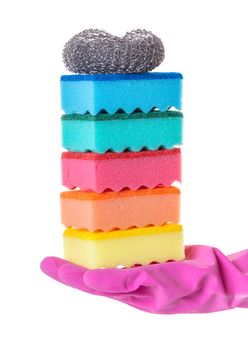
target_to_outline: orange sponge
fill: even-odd
[[[180,219],[180,190],[172,186],[170,187],[158,187],[154,189],[124,190],[120,192],[114,192],[110,191],[100,194],[93,192],[73,191],[61,192],[61,211],[62,223],[67,227],[73,227],[86,229],[90,231],[108,231],[114,229],[120,229],[124,230],[133,227],[144,227],[150,225],[161,225],[165,223],[178,223]]]

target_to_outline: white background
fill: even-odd
[[[184,103],[185,125],[183,173],[183,209],[182,218],[185,228],[185,244],[207,244],[215,246],[228,253],[248,248],[247,215],[248,176],[247,157],[248,142],[247,105],[248,58],[247,35],[248,27],[246,1],[165,1],[106,0],[34,1],[23,0],[19,1],[1,1],[0,35],[1,125],[0,131],[1,153],[1,307],[0,311],[1,325],[0,349],[14,349],[121,349],[247,349],[248,310],[237,309],[219,313],[203,315],[180,315],[172,316],[148,314],[111,300],[86,294],[57,283],[39,272],[39,263],[45,255],[62,256],[62,227],[59,221],[60,163],[60,122],[59,77],[66,72],[62,64],[61,53],[65,41],[78,32],[87,28],[102,28],[120,36],[131,29],[142,28],[151,30],[165,42],[166,58],[160,67],[159,71],[178,71],[184,73]]]

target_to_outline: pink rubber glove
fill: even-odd
[[[172,262],[120,269],[103,269],[91,270],[78,266],[56,257],[46,257],[41,264],[42,271],[54,279],[72,287],[94,294],[104,296],[118,300],[141,310],[153,313],[165,314],[188,313],[202,313],[218,311],[238,307],[248,308],[248,250],[243,251],[226,257],[218,249],[201,245],[186,247],[186,260],[179,262]]]

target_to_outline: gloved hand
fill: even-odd
[[[42,271],[54,279],[67,285],[89,293],[104,296],[118,300],[141,310],[153,313],[164,314],[189,313],[202,313],[218,311],[237,307],[248,308],[248,250],[227,256],[217,249],[211,247],[198,245],[198,246],[186,246],[186,259],[179,262],[170,262],[129,268],[117,269],[118,268],[89,270],[55,257],[46,257],[41,264]]]

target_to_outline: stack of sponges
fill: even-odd
[[[61,77],[61,88],[62,108],[65,113],[62,117],[62,132],[63,146],[67,151],[62,154],[62,183],[71,190],[61,193],[61,208],[62,222],[66,227],[64,234],[64,258],[77,264],[90,268],[125,266],[129,267],[133,265],[184,259],[184,252],[182,228],[180,224],[180,190],[172,184],[181,181],[181,153],[183,116],[181,112],[182,75],[178,73],[164,73],[112,74],[81,74],[65,75]]]

